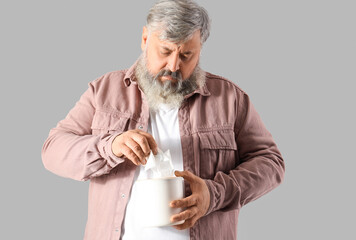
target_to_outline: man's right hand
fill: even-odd
[[[112,152],[118,157],[125,157],[131,161],[136,165],[142,164],[145,165],[146,163],[146,159],[149,155],[152,149],[153,154],[157,155],[157,145],[153,137],[149,133],[139,130],[129,130],[119,135],[113,140],[112,145]]]

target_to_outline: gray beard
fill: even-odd
[[[179,108],[184,100],[184,96],[188,95],[205,84],[205,72],[200,68],[198,64],[189,78],[184,80],[180,72],[172,72],[168,70],[163,69],[155,76],[148,71],[146,57],[145,52],[140,56],[135,71],[136,78],[141,89],[144,92],[150,108],[152,110],[157,110],[161,104],[165,104],[172,108]],[[158,79],[162,76],[167,76],[168,74],[177,80],[177,82],[173,82],[169,80],[163,82]]]

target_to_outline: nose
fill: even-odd
[[[180,60],[178,52],[177,54],[171,54],[170,58],[168,59],[167,66],[168,67],[170,71],[175,72],[178,70],[179,70]]]

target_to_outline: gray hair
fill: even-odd
[[[201,45],[208,39],[210,32],[210,20],[207,11],[192,0],[160,0],[149,11],[147,18],[147,27],[149,32],[160,31],[160,40],[167,40],[176,43],[181,43],[190,39],[196,30],[200,30]]]

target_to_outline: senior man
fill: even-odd
[[[284,162],[276,145],[250,101],[248,95],[231,81],[204,71],[199,66],[199,62],[202,46],[209,36],[210,22],[208,15],[204,8],[189,0],[164,0],[158,2],[151,8],[147,17],[147,23],[142,32],[142,54],[134,65],[129,69],[108,73],[90,83],[87,90],[64,120],[51,130],[48,138],[44,144],[42,153],[43,163],[47,169],[61,176],[84,181],[90,179],[88,211],[85,239],[125,239],[205,239],[236,239],[238,214],[241,207],[268,192],[281,183],[284,175]],[[157,147],[163,150],[170,149],[177,176],[185,178],[185,198],[171,202],[171,207],[185,209],[180,213],[172,216],[171,222],[184,221],[184,223],[170,227],[161,227],[140,229],[132,216],[137,204],[145,204],[145,199],[137,199],[135,188],[136,181],[143,174],[147,156],[152,152],[157,155]]]

